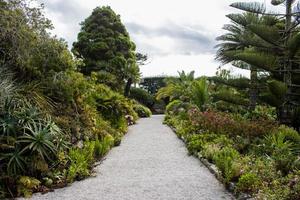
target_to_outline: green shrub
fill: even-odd
[[[292,169],[293,168],[293,164],[297,157],[297,151],[296,153],[297,148],[295,142],[294,144],[293,140],[297,140],[297,133],[292,132],[288,131],[277,131],[265,137],[264,143],[265,145],[265,152],[273,159],[274,159],[277,170],[281,170],[284,174],[288,174]]]
[[[41,182],[38,180],[34,178],[26,176],[22,176],[18,179],[17,184],[17,188],[18,196],[22,195],[27,198],[31,197],[32,193],[38,188]]]
[[[250,156],[242,156],[237,159],[234,160],[232,164],[232,181],[238,181],[238,180],[241,176],[242,175],[251,171],[251,163],[254,158]]]
[[[107,134],[100,143],[97,148],[98,148],[97,151],[99,156],[101,157],[105,156],[108,151],[113,147],[115,143],[115,139],[109,134]]]
[[[218,112],[210,110],[205,112],[201,112],[196,109],[189,109],[189,116],[190,120],[198,130],[203,130],[226,135],[231,138],[235,138],[236,136],[240,136],[252,139],[258,137],[263,137],[277,128],[277,123],[272,120],[258,119],[260,120],[251,120],[245,119],[241,116],[227,113]]]
[[[170,102],[166,107],[166,113],[169,114],[179,114],[177,113],[181,110],[184,110],[185,107],[185,103],[183,101],[179,100],[174,100]]]
[[[202,148],[204,149],[201,152],[202,156],[208,160],[208,161],[212,162],[214,157],[216,153],[220,151],[220,146],[217,144],[212,144],[208,143],[210,144],[205,144]]]
[[[275,107],[265,106],[257,105],[255,108],[255,110],[250,112],[249,110],[245,115],[246,118],[251,119],[260,119],[275,120],[276,118],[276,111]]]
[[[188,143],[187,144],[187,148],[189,152],[189,154],[196,154],[202,150],[204,144],[202,143],[204,142],[198,139],[190,139]]]
[[[95,150],[95,142],[85,142],[83,148],[81,149],[75,148],[71,148],[69,152],[70,165],[68,171],[67,177],[68,181],[73,182],[75,178],[76,179],[81,179],[87,176],[89,176],[91,166],[94,160]]]
[[[43,160],[46,158],[51,161],[51,155],[55,155],[57,151],[57,149],[53,141],[58,134],[60,134],[60,130],[54,123],[50,121],[45,123],[40,121],[41,122],[37,122],[33,121],[33,123],[31,123],[24,127],[25,131],[24,135],[19,137],[17,141],[22,144],[24,145],[23,151],[24,150],[29,150],[32,154],[36,154],[40,156]]]
[[[116,134],[114,136],[114,146],[119,146],[121,144],[122,136],[124,136],[120,133]]]
[[[254,160],[253,160],[251,164],[251,168],[248,170],[258,175],[263,182],[268,183],[272,182],[272,181],[277,179],[280,178],[281,174],[281,173],[278,172],[275,166],[275,164],[274,160],[266,158],[267,157],[259,157]]]
[[[270,182],[267,186],[260,188],[260,190],[256,196],[255,195],[255,199],[262,200],[266,199],[269,200],[295,200],[289,197],[291,192],[289,187],[288,184],[284,184],[279,180],[275,180],[272,182]]]
[[[206,143],[210,142],[213,138],[217,137],[216,135],[207,133],[204,133],[200,134],[191,134],[187,135],[186,139],[187,143],[187,148],[190,154],[192,154],[200,152],[203,148]]]
[[[237,192],[241,192],[252,193],[257,192],[261,185],[261,181],[259,177],[256,174],[252,173],[245,173],[240,177],[236,186],[236,190]]]
[[[133,108],[134,110],[138,115],[138,116],[143,118],[146,117],[150,117],[152,114],[151,110],[148,108],[140,104],[135,104]]]
[[[233,162],[240,157],[239,153],[234,149],[230,147],[224,147],[218,152],[217,152],[213,158],[213,160],[220,171],[221,171],[225,181],[227,184],[234,176]]]
[[[152,108],[155,102],[155,98],[153,96],[143,89],[139,88],[131,88],[129,97],[148,107],[148,108]]]

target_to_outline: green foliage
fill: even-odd
[[[189,98],[190,93],[190,89],[191,85],[194,80],[194,71],[191,72],[186,74],[183,70],[182,72],[178,72],[179,76],[178,78],[172,77],[167,78],[165,79],[166,83],[166,86],[162,88],[161,87],[157,93],[157,97],[156,95],[157,100],[163,99],[165,98],[169,98],[170,100],[174,100],[179,99],[183,101],[188,100]]]
[[[95,142],[86,142],[83,148],[81,149],[75,148],[71,148],[69,152],[70,165],[68,170],[68,174],[67,177],[68,181],[72,182],[76,179],[81,179],[85,177],[90,175],[90,171],[91,165],[94,159]]]
[[[169,114],[177,114],[180,110],[181,108],[184,109],[184,103],[180,100],[174,100],[170,102],[166,107],[166,113]]]
[[[248,192],[246,193],[253,192],[257,192],[261,185],[261,181],[257,175],[252,173],[245,173],[240,177],[238,181],[236,190],[239,192]]]
[[[0,139],[2,143],[0,147],[1,151],[0,158],[4,163],[1,169],[5,171],[8,175],[13,176],[24,173],[29,169],[32,163],[40,164],[35,160],[37,156],[41,161],[46,159],[50,163],[58,150],[63,150],[67,148],[67,142],[62,140],[63,137],[60,130],[52,120],[42,118],[44,117],[38,109],[26,101],[26,99],[14,99],[17,97],[13,97],[8,99],[0,112]],[[30,170],[36,173],[37,168],[33,167]]]
[[[106,155],[109,150],[114,146],[115,146],[116,139],[114,138],[110,135],[106,135],[103,139],[104,140],[99,140],[97,139],[93,142],[92,143],[94,146],[94,153],[96,158],[101,158]]]
[[[53,142],[54,138],[57,134],[61,134],[59,129],[54,123],[50,121],[45,124],[41,122],[35,122],[32,124],[28,124],[25,128],[24,126],[25,130],[29,132],[18,138],[17,142],[21,143],[26,146],[23,149],[23,151],[28,150],[33,154],[37,154],[43,159],[47,158],[47,159],[51,160],[50,156],[51,154],[55,154],[57,150],[54,143]]]
[[[207,80],[204,78],[200,78],[202,79],[196,80],[194,81],[191,86],[191,103],[196,105],[200,110],[203,110],[205,104],[207,103],[208,99],[208,87]]]
[[[259,106],[256,106],[255,110],[247,112],[244,116],[245,117],[249,119],[260,119],[275,120],[276,118],[276,109],[273,107],[267,106],[263,106],[257,105]]]
[[[139,117],[150,117],[152,114],[151,110],[148,108],[140,104],[135,104],[133,108],[136,113],[137,113]]]
[[[22,195],[27,198],[30,198],[34,189],[35,191],[39,186],[41,182],[38,180],[34,178],[26,176],[22,176],[18,179],[17,183],[18,185],[17,187],[18,195]]]
[[[255,13],[260,14],[264,13],[266,9],[264,5],[258,2],[252,3],[253,2],[248,3],[250,2],[239,2],[231,4],[231,7],[237,8],[245,11]]]
[[[127,122],[124,115],[132,115],[135,121],[138,117],[134,109],[135,103],[109,87],[118,90],[124,86],[124,82],[130,79],[133,83],[137,81],[140,75],[135,56],[135,45],[130,41],[129,36],[117,15],[108,7],[99,8],[95,9],[96,17],[92,16],[86,20],[83,32],[78,35],[80,40],[74,46],[75,53],[89,49],[90,60],[77,54],[78,60],[73,57],[68,49],[65,41],[52,37],[49,31],[52,27],[51,23],[43,14],[43,7],[25,0],[0,2],[0,44],[1,48],[0,57],[0,174],[0,198],[13,197],[17,195],[29,195],[39,189],[34,180],[40,181],[41,188],[50,187],[60,187],[71,181],[88,176],[95,160],[101,158],[115,145],[119,144],[123,135],[127,129]],[[102,35],[100,43],[88,44],[85,48],[85,36],[98,37],[97,34]],[[84,67],[96,72],[83,74],[77,71],[77,67],[84,71]],[[95,21],[101,21],[97,29],[92,28]],[[98,18],[98,14],[109,14],[111,18],[102,17]],[[102,69],[92,69],[96,65]],[[111,20],[115,23],[111,26],[109,25]],[[84,35],[90,31],[91,35]],[[115,34],[110,34],[113,29]],[[108,47],[105,52],[101,51]]]
[[[240,155],[236,150],[230,147],[224,147],[218,152],[214,155],[213,160],[216,164],[216,165],[221,172],[224,177],[225,181],[225,183],[227,183],[232,179],[234,175],[233,164],[234,160],[238,159]]]
[[[51,75],[56,72],[62,71],[69,69],[74,68],[71,55],[67,48],[66,43],[49,35],[48,30],[52,28],[51,22],[44,17],[41,6],[32,8],[26,1],[9,1],[5,6],[1,6],[0,11],[0,22],[1,26],[0,43],[1,47],[3,47],[0,56],[0,60],[1,66],[12,69],[17,79],[26,80],[41,79]]]
[[[180,100],[185,103],[189,103],[194,105],[198,107],[200,110],[204,109],[206,102],[207,104],[208,96],[208,86],[207,82],[205,78],[195,79],[194,78],[194,72],[187,73],[187,75],[184,71],[180,73],[178,78],[171,77],[166,79],[166,86],[162,88],[159,89],[156,96],[157,100],[160,100],[168,98],[170,101],[179,100]]]
[[[169,77],[166,76],[159,76],[155,77],[144,77],[139,84],[140,86],[148,92],[150,93],[148,94],[155,95],[158,91],[159,89],[166,86],[165,79]]]
[[[131,88],[130,92],[130,96],[129,97],[148,107],[148,108],[152,108],[155,102],[155,100],[153,96],[143,89],[139,88]]]
[[[216,153],[220,151],[220,146],[217,144],[212,143],[208,143],[203,145],[201,153],[203,157],[207,159],[208,161],[212,162],[214,157]]]
[[[290,57],[294,57],[298,51],[300,47],[299,45],[300,43],[300,33],[296,33],[294,36],[289,39],[288,43],[289,55]]]
[[[268,81],[267,86],[268,84],[268,90],[261,95],[261,99],[270,105],[278,107],[283,104],[285,96],[287,92],[287,86],[283,82],[274,80],[270,80],[272,81]]]
[[[270,135],[266,136],[264,143],[265,143],[266,147],[265,149],[267,154],[273,159],[274,159],[277,170],[281,170],[284,174],[288,174],[293,168],[294,163],[295,164],[297,153],[299,150],[299,145],[300,138],[299,134],[295,131],[291,129],[283,127],[282,126],[279,130]]]
[[[109,7],[96,7],[91,14],[81,25],[81,30],[78,36],[78,41],[73,44],[73,51],[76,57],[83,59],[84,65],[80,68],[83,73],[88,75],[92,72],[97,72],[102,71],[111,73],[117,80],[119,85],[116,89],[120,89],[124,84],[124,79],[132,78],[136,80],[139,76],[139,71],[135,62],[136,58],[134,53],[135,49],[135,44],[130,39],[129,35],[121,21],[119,16]]]

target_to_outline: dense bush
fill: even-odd
[[[255,174],[251,173],[244,173],[239,179],[237,184],[237,188],[236,189],[241,192],[257,192],[260,187],[261,182],[259,177]]]
[[[140,88],[131,88],[129,97],[135,100],[149,108],[152,108],[155,102],[155,98],[145,90]]]
[[[227,183],[230,181],[231,181],[235,174],[233,173],[235,172],[233,168],[233,166],[234,160],[238,159],[240,155],[239,154],[234,148],[230,147],[223,147],[219,152],[218,150],[214,156],[213,155],[213,160],[218,168],[221,172],[224,178],[226,183]]]
[[[199,129],[207,130],[213,132],[230,136],[235,136],[239,135],[245,137],[251,138],[258,137],[263,137],[277,128],[277,123],[272,120],[265,120],[261,119],[257,120],[250,120],[246,119],[242,116],[235,114],[224,113],[210,110],[211,111],[200,112],[196,109],[191,109],[189,112],[190,118],[194,126],[195,126]]]
[[[134,111],[138,114],[138,116],[143,118],[146,117],[150,117],[152,114],[151,110],[147,107],[144,106],[140,104],[135,104],[133,107]]]
[[[166,107],[166,113],[171,114],[176,114],[181,111],[184,111],[185,106],[186,107],[184,103],[185,102],[183,102],[180,100],[174,100],[170,102]]]

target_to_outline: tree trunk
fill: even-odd
[[[284,72],[283,76],[284,82],[287,86],[288,88],[286,96],[285,94],[285,99],[284,104],[280,107],[280,111],[279,118],[280,122],[287,125],[291,125],[292,121],[292,107],[290,103],[291,99],[291,86],[292,82],[291,63],[288,56],[286,56],[284,62]],[[292,12],[292,0],[286,0],[286,14],[285,31],[286,37],[285,42],[285,46],[287,46],[291,31],[290,28],[291,28]]]
[[[127,97],[128,97],[130,93],[130,89],[132,84],[132,78],[129,78],[126,84],[124,92],[124,96]]]
[[[250,101],[249,108],[251,111],[255,110],[257,102],[258,95],[258,91],[257,82],[258,81],[257,70],[255,67],[251,67],[250,82],[250,93],[249,91]]]

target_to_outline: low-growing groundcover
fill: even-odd
[[[188,150],[191,154],[198,155],[206,159],[210,162],[216,165],[223,178],[224,183],[227,187],[231,181],[235,184],[235,193],[238,195],[246,192],[257,199],[272,199],[276,200],[293,199],[300,199],[300,162],[299,158],[300,140],[300,135],[293,129],[282,125],[278,125],[276,121],[270,118],[263,113],[260,115],[255,111],[252,118],[250,114],[245,115],[221,112],[211,109],[202,112],[196,107],[186,109],[179,109],[172,111],[168,110],[165,121],[168,125],[174,127],[177,135],[185,140]]]

